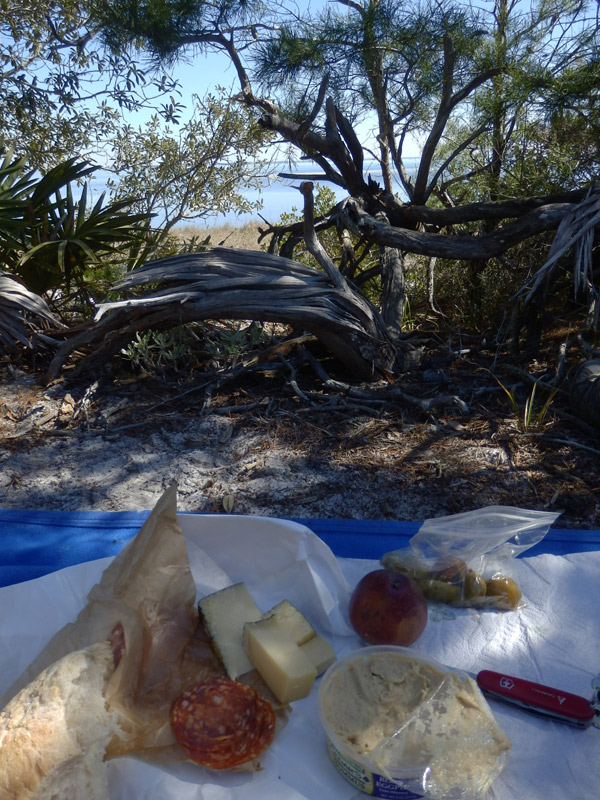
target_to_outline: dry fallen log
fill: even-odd
[[[373,380],[406,368],[411,354],[398,349],[392,344],[378,310],[363,296],[347,288],[336,286],[327,274],[298,262],[261,252],[216,247],[209,250],[192,254],[177,255],[151,262],[128,274],[112,288],[121,292],[144,286],[152,287],[144,295],[99,306],[94,322],[88,329],[69,339],[59,348],[48,369],[46,380],[55,378],[71,353],[76,350],[87,352],[74,373],[86,372],[103,364],[129,342],[137,331],[168,328],[194,321],[217,319],[251,320],[289,324],[314,334],[358,379]]]

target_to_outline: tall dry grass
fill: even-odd
[[[258,244],[260,223],[250,221],[239,225],[231,224],[225,224],[212,226],[196,225],[187,225],[176,228],[174,232],[182,239],[188,240],[194,237],[203,240],[210,236],[210,243],[216,245],[222,245],[238,249],[261,250],[263,245],[268,245],[268,237]]]

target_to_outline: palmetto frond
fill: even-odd
[[[19,277],[31,291],[40,295],[59,287],[68,288],[71,282],[80,287],[86,284],[88,267],[97,265],[114,254],[126,256],[128,246],[144,236],[143,223],[148,221],[148,214],[130,212],[131,198],[106,203],[103,193],[90,209],[87,179],[96,168],[73,158],[60,163],[41,176],[27,170],[23,159],[14,158],[9,151],[0,161],[0,262],[4,268]],[[74,196],[74,186],[82,187],[79,198]]]
[[[43,298],[29,290],[14,278],[0,271],[0,347],[9,350],[14,350],[17,342],[26,347],[31,347],[30,333],[37,327],[32,317],[46,320],[56,325],[60,324],[55,318]]]
[[[565,215],[557,230],[546,261],[534,276],[532,282],[521,290],[522,294],[526,291],[525,302],[529,302],[561,259],[568,251],[573,250],[574,254],[573,279],[575,296],[581,291],[587,292],[589,305],[587,325],[594,328],[598,325],[600,310],[600,292],[593,279],[592,262],[592,252],[596,228],[600,223],[600,186],[593,185],[585,199]]]

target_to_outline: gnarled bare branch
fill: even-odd
[[[342,292],[325,273],[298,262],[261,252],[222,247],[217,247],[203,252],[174,256],[149,263],[125,276],[114,288],[120,292],[136,287],[155,286],[144,295],[100,306],[93,325],[65,342],[59,349],[48,370],[47,381],[56,376],[74,349],[86,349],[90,355],[77,368],[83,372],[89,364],[97,364],[99,355],[105,360],[118,352],[139,330],[164,329],[190,322],[211,319],[232,319],[280,322],[304,329],[315,335],[357,377],[370,380],[393,372],[397,357],[378,312],[365,298],[348,287]]]

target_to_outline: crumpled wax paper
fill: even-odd
[[[477,611],[430,605],[428,626],[412,649],[448,665],[473,671],[493,669],[590,697],[600,672],[600,616],[597,612],[600,552],[563,556],[543,555],[515,560],[515,577],[525,589],[528,604],[516,612]],[[243,579],[263,612],[287,596],[332,643],[339,656],[361,646],[347,623],[347,605],[351,589],[364,574],[379,567],[379,561],[336,558],[322,541],[305,527],[281,520],[240,516],[179,514],[198,596]],[[188,763],[162,767],[130,757],[115,758],[108,763],[111,800],[245,800],[256,797],[265,800],[357,800],[364,797],[337,773],[330,762],[318,715],[316,686],[308,697],[294,703],[289,722],[261,758],[262,770],[250,773],[216,773]],[[577,730],[492,700],[490,708],[513,745],[508,764],[487,796],[496,800],[563,800],[596,798],[600,790],[599,729]],[[112,559],[103,559],[63,570],[30,582],[0,589],[0,693],[7,689],[59,628],[78,617],[89,591]]]

